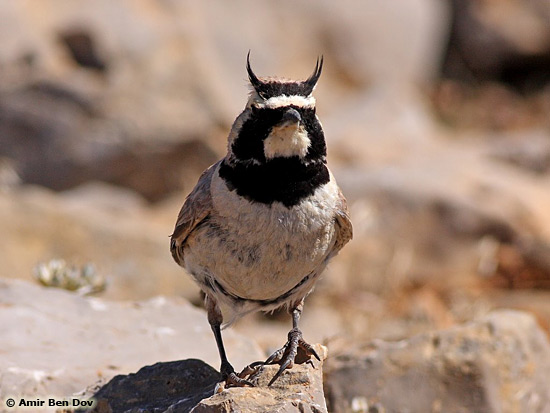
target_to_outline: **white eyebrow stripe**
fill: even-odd
[[[270,98],[258,105],[259,107],[263,107],[271,109],[293,105],[298,107],[311,108],[315,107],[316,100],[313,96],[289,95],[282,95],[276,96]]]

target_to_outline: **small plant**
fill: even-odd
[[[34,277],[43,285],[49,287],[55,287],[77,292],[78,294],[85,295],[99,292],[105,290],[107,284],[105,278],[98,274],[93,264],[88,263],[79,268],[74,265],[69,265],[64,259],[53,259],[46,263],[40,263],[36,265],[33,271]]]

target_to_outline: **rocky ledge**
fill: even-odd
[[[215,412],[311,412],[316,413],[327,412],[323,390],[322,369],[322,362],[312,359],[302,361],[286,371],[272,386],[268,387],[268,383],[278,370],[278,365],[262,366],[250,379],[257,387],[235,387],[223,389],[219,384],[220,376],[218,372],[200,360],[191,359],[181,361],[161,363],[144,367],[134,374],[116,376],[93,396],[98,401],[93,413],[128,412],[192,412],[196,413]],[[316,344],[315,349],[324,362],[327,354],[326,348]]]

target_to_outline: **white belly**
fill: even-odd
[[[256,300],[271,300],[281,296],[293,288],[309,274],[319,272],[325,266],[327,257],[332,249],[335,235],[334,219],[338,191],[333,180],[326,185],[317,189],[313,195],[290,209],[277,202],[270,205],[249,202],[228,190],[215,171],[212,183],[213,206],[218,215],[214,214],[206,223],[195,230],[192,236],[188,239],[185,254],[186,267],[196,276],[200,274],[212,276],[227,292],[242,298]]]

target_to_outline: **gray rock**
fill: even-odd
[[[219,358],[215,342],[204,312],[181,299],[158,297],[143,302],[114,302],[93,298],[84,298],[63,290],[41,287],[20,281],[0,279],[0,301],[2,305],[0,320],[3,330],[0,341],[0,397],[26,395],[67,397],[100,380],[107,380],[117,374],[128,373],[148,364],[193,358],[198,358],[212,365],[219,365]],[[255,344],[231,331],[225,331],[224,338],[229,356],[237,369],[265,357]]]
[[[433,412],[471,412],[502,413],[525,412],[550,413],[550,395],[548,391],[548,373],[550,369],[550,345],[547,337],[530,314],[501,309],[480,320],[444,331],[421,335],[398,342],[374,342],[360,350],[332,358],[327,365],[326,376],[327,395],[330,409],[335,412],[345,412],[362,405],[365,409],[377,403],[382,412]]]
[[[201,400],[212,395],[216,385],[221,378],[219,373],[214,369],[200,360],[190,359],[180,361],[159,363],[141,368],[137,373],[116,376],[93,396],[97,403],[92,412],[96,413],[117,412],[188,412]]]

